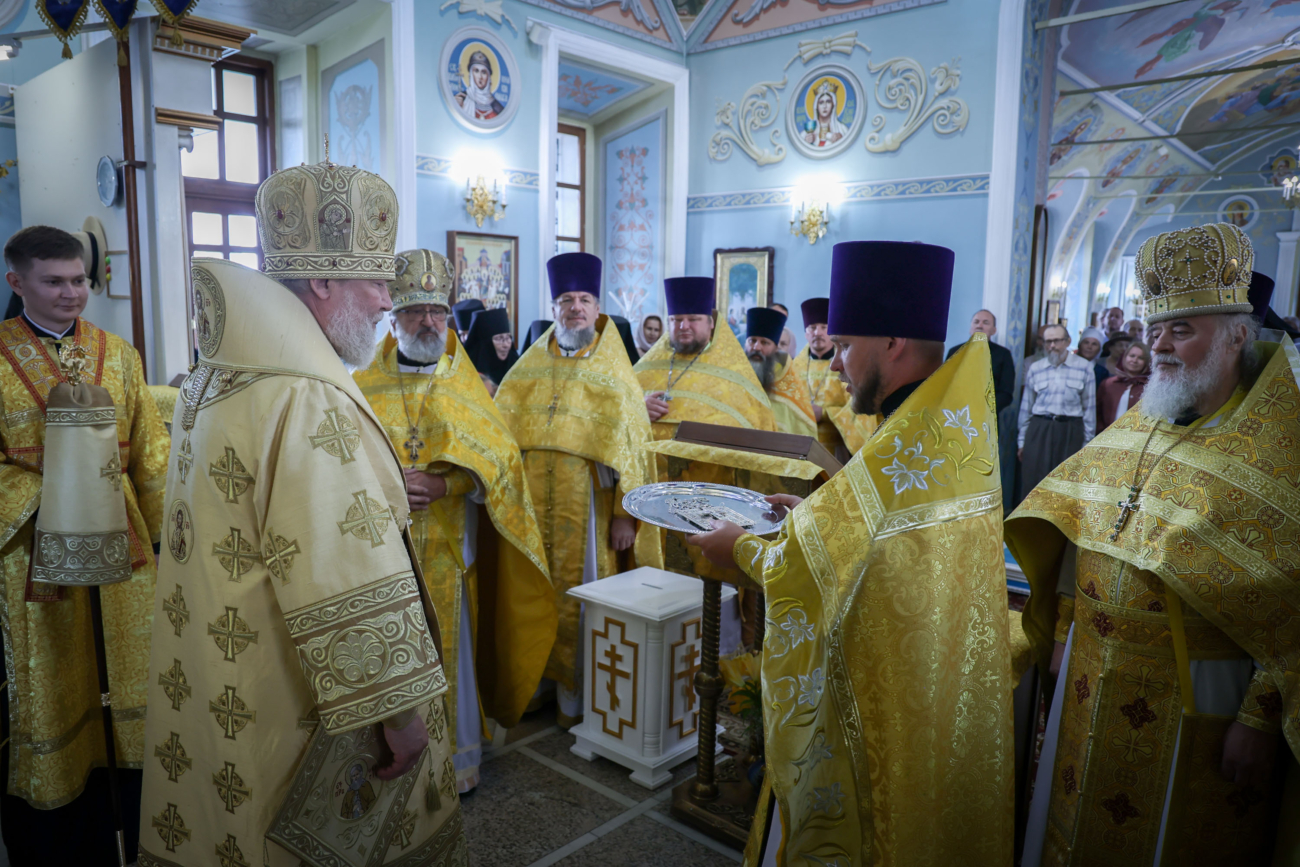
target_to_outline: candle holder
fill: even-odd
[[[825,204],[810,204],[805,202],[800,205],[790,222],[790,233],[796,235],[801,235],[807,238],[810,245],[815,244],[817,240],[825,236],[830,222],[829,206]]]
[[[467,212],[475,221],[477,227],[482,228],[485,219],[490,218],[495,222],[504,219],[506,204],[498,181],[494,180],[490,190],[483,176],[479,175],[473,185],[467,178],[465,200]]]

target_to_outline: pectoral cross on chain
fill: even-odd
[[[416,430],[412,429],[409,437],[403,444],[407,451],[409,459],[413,464],[418,460],[420,450],[424,448],[425,444],[423,440],[418,437]]]
[[[553,418],[558,408],[559,395],[557,391],[553,396],[552,400],[548,407],[548,420],[547,422],[548,426],[553,422]]]
[[[1117,541],[1120,533],[1126,524],[1131,513],[1140,509],[1138,501],[1139,491],[1138,487],[1131,487],[1127,500],[1119,501],[1117,504],[1119,511],[1112,533],[1109,538],[1112,542]]]

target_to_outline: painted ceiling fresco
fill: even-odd
[[[648,83],[640,80],[614,74],[606,70],[577,63],[568,58],[562,58],[559,65],[558,94],[558,108],[561,113],[588,119],[648,87]]]
[[[1269,163],[1267,156],[1300,140],[1300,63],[1169,82],[1162,79],[1194,73],[1300,59],[1300,0],[1190,0],[1182,3],[1069,25],[1061,30],[1057,88],[1048,170],[1049,210],[1054,221],[1051,279],[1071,283],[1078,279],[1077,257],[1090,228],[1095,227],[1090,292],[1110,286],[1125,248],[1144,224],[1190,207],[1206,208],[1204,197],[1185,195],[1213,182],[1216,187],[1252,187],[1274,183],[1268,173],[1214,180],[1213,173],[1234,168],[1249,155],[1260,154],[1256,162]],[[1074,14],[1125,5],[1128,0],[1077,0],[1062,14]],[[1277,193],[1253,193],[1261,207],[1277,208]],[[1132,87],[1077,95],[1069,91],[1131,83]],[[1117,229],[1113,229],[1117,207],[1128,211]],[[1173,136],[1138,142],[1128,139]]]

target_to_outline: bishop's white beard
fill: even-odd
[[[357,370],[369,366],[376,350],[375,329],[383,313],[372,316],[367,314],[358,293],[349,292],[344,295],[344,303],[331,314],[323,326],[324,333],[339,357],[346,363]]]
[[[555,334],[558,345],[563,349],[570,352],[579,351],[592,343],[595,338],[595,325],[577,329],[569,329],[559,322],[555,323]]]
[[[1206,357],[1198,367],[1190,369],[1173,353],[1157,353],[1152,356],[1152,373],[1141,397],[1140,403],[1142,414],[1159,420],[1176,419],[1194,410],[1202,397],[1217,387],[1222,380],[1232,359],[1221,351],[1231,340],[1233,335],[1224,327],[1216,336]],[[1177,364],[1172,371],[1160,367],[1160,363]]]
[[[446,343],[445,337],[433,331],[414,337],[407,334],[399,327],[396,334],[399,350],[403,355],[411,360],[423,365],[434,364],[439,360],[445,350]]]

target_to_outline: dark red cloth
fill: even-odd
[[[1097,433],[1099,433],[1116,420],[1119,403],[1125,390],[1132,387],[1132,392],[1129,397],[1128,410],[1137,404],[1150,375],[1133,376],[1125,374],[1108,377],[1097,388]]]

